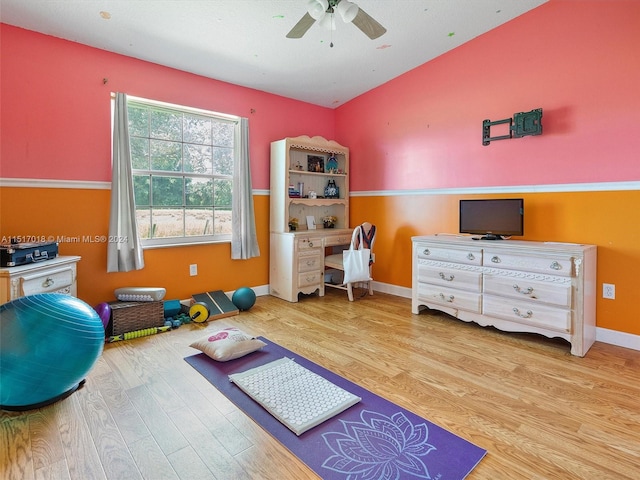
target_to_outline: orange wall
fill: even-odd
[[[105,301],[114,300],[113,289],[125,286],[157,286],[167,288],[167,299],[185,299],[196,293],[213,290],[231,291],[245,285],[256,286],[268,284],[268,259],[269,197],[265,195],[254,196],[258,242],[262,253],[260,257],[248,260],[231,260],[229,243],[173,248],[148,249],[144,251],[145,269],[123,273],[106,273],[107,249],[106,243],[83,241],[84,236],[94,237],[108,234],[109,203],[110,191],[97,189],[36,188],[5,187],[0,189],[0,205],[2,209],[2,228],[0,236],[34,235],[59,239],[59,255],[80,255],[82,259],[78,265],[78,296],[92,305]],[[198,264],[198,276],[189,277],[189,264]]]
[[[350,203],[354,225],[366,219],[377,225],[376,254],[373,278],[394,285],[411,287],[411,236],[438,233],[458,233],[458,203],[460,198],[483,198],[522,197],[525,201],[525,234],[522,240],[571,242],[597,245],[597,327],[640,335],[640,326],[637,320],[637,273],[640,269],[640,223],[636,221],[640,204],[640,190],[624,191],[534,193],[475,195],[438,194],[422,195],[403,195],[354,197]],[[616,284],[616,300],[607,300],[601,298],[602,283]]]
[[[462,198],[510,196],[525,197],[525,239],[585,243],[598,245],[598,297],[603,282],[616,284],[616,300],[597,299],[597,327],[640,335],[636,309],[636,272],[640,271],[639,183],[640,121],[640,1],[595,1],[583,2],[552,0],[530,12],[345,104],[336,111],[336,139],[351,148],[351,190],[355,195],[351,203],[352,224],[367,220],[377,224],[375,279],[408,288],[411,284],[410,236],[441,232],[458,233],[458,200]],[[543,108],[543,135],[492,142],[489,146],[482,146],[482,120],[499,120],[536,108]]]

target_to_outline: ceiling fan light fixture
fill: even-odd
[[[324,28],[328,30],[336,30],[336,26],[335,17],[332,13],[326,15],[319,21],[319,25]]]
[[[315,20],[320,20],[324,17],[327,10],[329,6],[328,0],[311,0],[308,4],[307,10],[310,16]]]
[[[339,4],[338,4],[336,8],[338,12],[342,18],[344,22],[348,23],[352,22],[358,13],[359,7],[355,4],[347,0],[341,0]]]

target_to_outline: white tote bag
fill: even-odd
[[[369,266],[370,262],[371,249],[363,248],[362,232],[362,228],[357,228],[354,232],[349,250],[343,250],[344,284],[371,281]],[[355,238],[359,234],[359,248],[354,250]]]

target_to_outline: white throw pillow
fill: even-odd
[[[227,361],[238,358],[260,349],[267,344],[249,335],[235,327],[230,327],[225,329],[211,333],[193,343],[189,346],[199,350],[211,358],[218,361]]]

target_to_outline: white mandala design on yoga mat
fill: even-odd
[[[296,363],[291,359],[283,358],[267,364],[239,373],[229,375],[230,380],[261,405],[273,416],[298,435],[316,426],[359,402],[360,398],[343,389]]]
[[[360,415],[362,422],[340,420],[344,428],[344,432],[330,432],[322,434],[324,441],[334,454],[323,463],[323,467],[346,475],[345,479],[370,480],[400,480],[410,473],[413,478],[431,479],[431,476],[422,458],[437,447],[428,443],[428,427],[426,423],[414,425],[401,411],[389,417],[374,411],[363,410]]]

